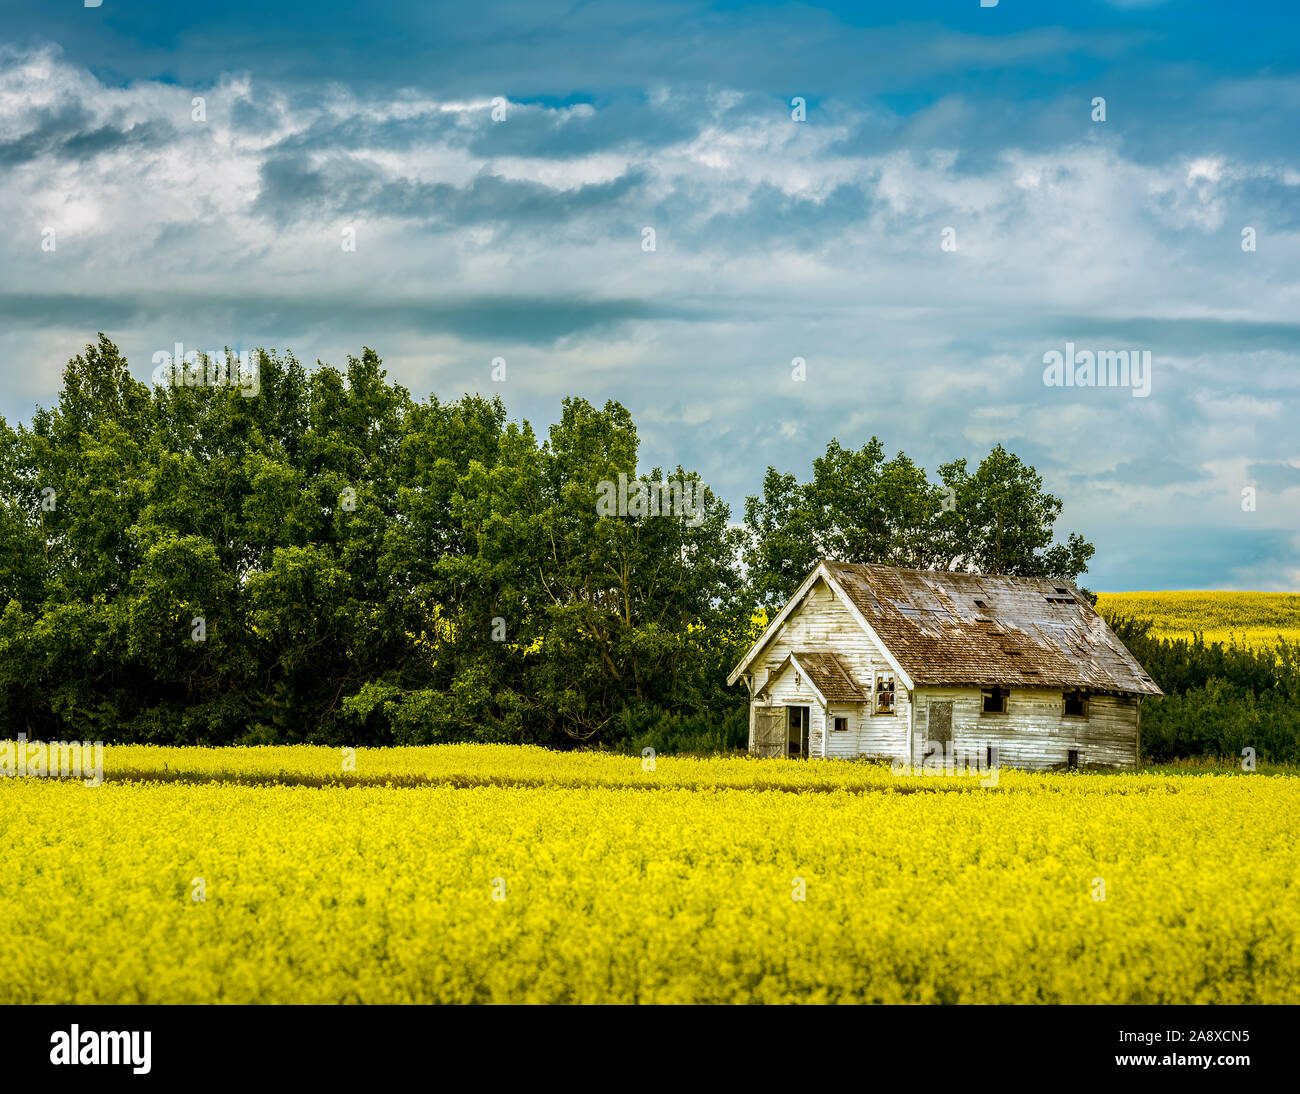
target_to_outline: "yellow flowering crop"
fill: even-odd
[[[1202,632],[1207,642],[1234,643],[1250,647],[1272,649],[1281,637],[1292,643],[1300,642],[1300,594],[1246,591],[1152,591],[1152,592],[1099,593],[1097,607],[1100,612],[1153,619],[1152,636],[1160,638],[1190,638],[1194,632]]]
[[[7,860],[0,878],[0,1002],[783,1002],[1300,1002],[1300,860],[1293,819],[1300,814],[1300,780],[1286,775],[1002,774],[996,789],[970,778],[894,777],[888,767],[861,764],[659,757],[649,771],[639,758],[470,745],[420,749],[358,750],[344,786],[340,749],[107,749],[104,785],[40,778],[0,778],[0,820]]]

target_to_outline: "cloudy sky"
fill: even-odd
[[[55,399],[64,362],[102,329],[147,379],[157,350],[273,347],[334,364],[368,344],[413,394],[501,393],[513,415],[545,429],[568,394],[623,401],[641,428],[644,463],[693,466],[739,513],[769,464],[805,476],[831,436],[855,448],[874,434],[929,467],[1003,443],[1037,467],[1066,505],[1062,529],[1082,531],[1099,548],[1086,584],[1099,589],[1208,588],[1300,589],[1300,23],[1290,4],[1177,0],[920,0],[891,4],[438,2],[237,0],[199,4],[106,0],[96,7],[4,0],[0,38],[0,410],[12,423]],[[1045,386],[1044,354],[1077,350],[1149,350],[1151,390]],[[492,382],[493,358],[507,360],[506,383]],[[806,381],[792,380],[792,359],[806,360]]]

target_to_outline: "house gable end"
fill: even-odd
[[[772,620],[727,678],[728,687],[733,685],[780,632],[788,619],[800,605],[819,577],[824,579],[823,566],[819,565],[805,579],[799,588]]]
[[[845,623],[865,637],[873,652],[891,668],[902,686],[910,691],[913,686],[911,678],[868,623],[851,599],[822,563],[813,571],[765,630],[728,677],[729,685],[761,664],[760,656],[773,645],[781,646],[783,636],[794,621],[806,613],[815,613],[832,610],[837,614],[843,614]],[[832,636],[812,644],[838,654],[837,642]],[[819,604],[817,595],[819,587],[826,589],[826,599]],[[796,652],[787,645],[787,653]],[[811,648],[805,643],[803,648]]]

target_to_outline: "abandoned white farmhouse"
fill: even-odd
[[[1061,580],[914,570],[823,561],[806,579],[730,675],[730,685],[743,678],[750,692],[750,751],[758,754],[849,758],[863,755],[918,763],[940,751],[986,762],[994,748],[999,765],[1036,769],[1087,764],[1133,767],[1139,755],[1139,704],[1143,696],[1163,694],[1074,585]]]

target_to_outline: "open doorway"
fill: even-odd
[[[787,734],[787,754],[791,757],[806,757],[808,753],[808,746],[810,715],[810,706],[788,706]]]

